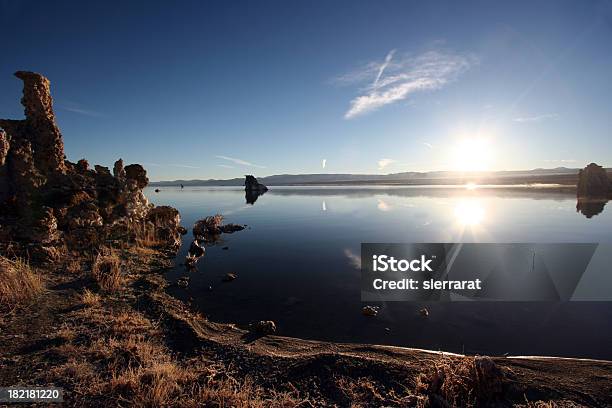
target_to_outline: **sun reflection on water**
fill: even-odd
[[[462,199],[455,205],[454,212],[456,222],[462,226],[472,227],[480,225],[484,221],[486,213],[484,208],[478,199],[470,198],[468,199]]]

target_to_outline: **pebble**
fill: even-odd
[[[364,306],[362,309],[362,314],[365,316],[373,317],[377,315],[378,313],[378,309],[380,308],[373,306]]]
[[[233,273],[228,273],[224,276],[223,281],[225,282],[229,282],[235,280],[237,277],[237,275]]]

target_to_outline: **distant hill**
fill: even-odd
[[[258,177],[258,181],[268,186],[291,185],[330,185],[381,184],[404,185],[445,184],[463,184],[469,182],[491,184],[545,183],[568,184],[575,184],[579,169],[575,168],[558,167],[551,169],[538,169],[519,171],[476,172],[465,173],[444,171],[424,172],[406,172],[381,175],[377,174],[285,174],[263,177]],[[206,180],[186,180],[160,181],[149,183],[153,186],[177,186],[181,184],[185,186],[244,186],[244,177],[223,180],[212,179]]]

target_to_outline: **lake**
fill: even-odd
[[[244,189],[231,187],[162,187],[158,194],[151,187],[145,192],[154,204],[175,206],[181,213],[182,223],[189,231],[176,258],[176,267],[166,274],[171,283],[183,276],[190,276],[189,287],[170,286],[169,292],[180,299],[189,300],[211,320],[244,326],[258,320],[275,320],[279,335],[330,341],[383,344],[474,354],[542,355],[612,359],[612,302],[553,302],[531,303],[490,302],[422,303],[406,302],[368,303],[381,307],[378,316],[371,318],[361,315],[360,246],[362,242],[414,243],[429,242],[612,242],[612,211],[609,207],[589,218],[578,212],[574,195],[557,191],[498,188],[431,187],[339,186],[310,187],[274,187],[251,204],[246,203]],[[198,261],[196,271],[188,271],[181,265],[192,239],[191,228],[196,220],[218,213],[224,214],[225,222],[248,225],[247,229],[231,234],[222,234],[222,241],[206,249],[206,255]],[[221,282],[227,272],[238,274],[233,282]],[[427,319],[418,314],[423,306],[430,310]]]

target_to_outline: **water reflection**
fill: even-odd
[[[480,224],[484,220],[485,214],[484,209],[482,205],[476,198],[466,199],[460,200],[457,204],[454,209],[454,214],[458,223],[463,226],[476,226]]]
[[[353,268],[360,270],[362,265],[361,258],[360,256],[356,254],[351,250],[347,248],[343,252],[349,263]]]
[[[247,204],[254,205],[254,204],[260,196],[266,193],[266,191],[245,190],[245,200]]]
[[[390,205],[385,201],[382,199],[378,199],[378,201],[377,206],[378,210],[386,212],[386,211],[390,211],[392,209]]]
[[[578,198],[576,206],[576,211],[582,213],[586,218],[590,218],[603,212],[604,208],[608,201],[607,199],[592,199]]]

